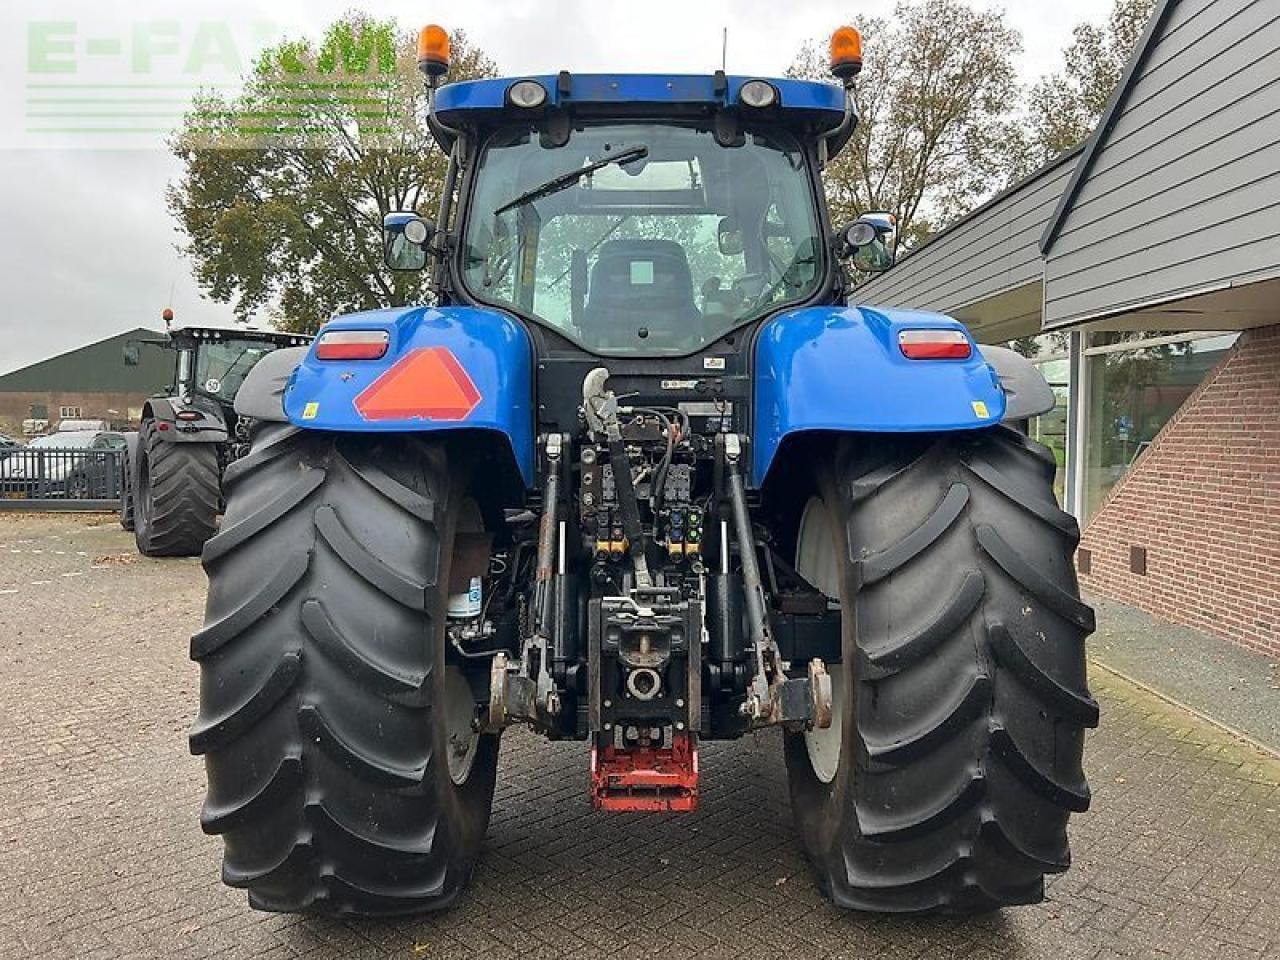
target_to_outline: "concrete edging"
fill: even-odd
[[[1087,659],[1090,667],[1096,667],[1187,713],[1219,729],[1240,741],[1280,761],[1280,751],[1235,728],[1228,724],[1150,685],[1091,657]]]

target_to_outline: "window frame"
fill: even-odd
[[[1064,507],[1085,527],[1091,517],[1086,496],[1088,485],[1088,453],[1091,429],[1090,399],[1092,395],[1090,360],[1095,357],[1235,335],[1237,339],[1244,331],[1227,329],[1191,331],[1141,336],[1134,340],[1111,344],[1092,344],[1093,334],[1117,332],[1113,327],[1069,330],[1069,401],[1065,502]],[[1094,514],[1101,504],[1094,504]],[[1234,349],[1235,341],[1226,350]]]

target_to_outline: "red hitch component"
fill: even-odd
[[[593,745],[591,763],[591,787],[593,808],[601,810],[640,812],[692,812],[697,806],[699,773],[696,743],[689,733],[675,733],[670,748],[637,747],[623,750],[609,744],[603,748]]]

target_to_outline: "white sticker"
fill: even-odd
[[[662,380],[660,385],[662,390],[692,390],[696,389],[699,382],[698,380],[672,380]]]
[[[705,357],[703,361],[704,369],[722,371],[726,369],[726,358],[722,357]]]
[[[724,418],[731,417],[733,413],[733,403],[729,401],[696,401],[694,402],[681,402],[677,405],[680,410],[690,416],[718,418]]]
[[[222,384],[220,380],[216,378],[208,378],[204,385],[206,391],[210,393],[219,393],[222,388]]]
[[[652,285],[654,282],[654,263],[651,261],[642,261],[639,260],[630,262],[630,281],[632,285]]]

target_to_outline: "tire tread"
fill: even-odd
[[[334,437],[265,421],[255,424],[252,449],[228,471],[231,491],[223,531],[207,545],[203,560],[211,582],[205,626],[191,638],[191,655],[202,667],[202,710],[191,732],[191,748],[205,757],[210,789],[200,819],[204,831],[225,837],[223,880],[246,891],[253,908],[281,912],[388,915],[444,908],[470,876],[489,815],[497,755],[496,738],[483,737],[467,785],[454,788],[445,764],[433,760],[435,655],[446,599],[439,575],[450,484],[447,463],[439,450],[372,438]],[[388,549],[372,552],[378,542],[378,525],[386,525]],[[446,805],[440,778],[458,795]]]
[[[1083,640],[1094,627],[1093,612],[1079,597],[1070,557],[1079,539],[1078,525],[1053,500],[1053,456],[1012,429],[1001,427],[975,434],[846,440],[836,452],[831,480],[821,489],[838,497],[848,548],[844,608],[853,610],[851,679],[856,732],[841,762],[854,765],[829,785],[816,780],[800,736],[786,740],[793,801],[805,848],[824,888],[841,907],[879,912],[971,912],[1039,901],[1044,895],[1044,878],[1070,866],[1065,827],[1070,814],[1089,808],[1089,789],[1078,760],[1085,728],[1098,725],[1098,709],[1085,684]],[[920,603],[933,592],[943,599]]]

